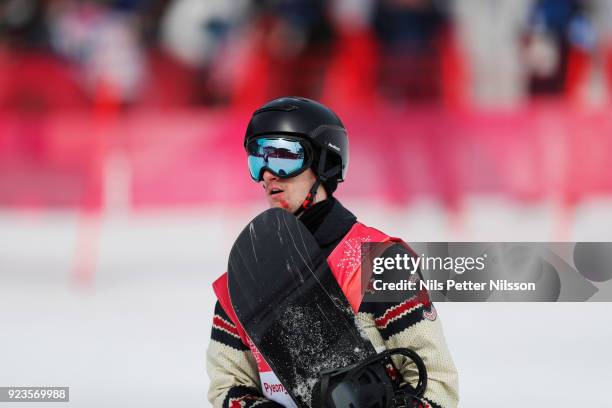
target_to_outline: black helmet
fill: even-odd
[[[336,114],[330,109],[318,102],[306,98],[289,96],[272,100],[254,112],[247,128],[244,140],[245,149],[250,139],[260,136],[269,135],[287,135],[300,137],[309,142],[314,152],[313,163],[312,167],[319,181],[324,184],[329,193],[334,191],[338,182],[344,181],[349,162],[348,139],[346,129]]]

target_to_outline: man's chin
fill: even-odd
[[[293,213],[294,211],[291,210],[291,207],[289,203],[285,200],[273,200],[269,201],[270,208],[281,208]]]

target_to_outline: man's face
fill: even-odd
[[[310,189],[316,180],[315,175],[312,169],[308,169],[298,175],[290,178],[278,178],[268,171],[265,171],[261,182],[265,190],[266,198],[270,207],[274,207],[283,208],[293,213],[301,206],[307,195]],[[317,202],[327,198],[324,190],[320,185],[316,197]]]

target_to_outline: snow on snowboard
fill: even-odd
[[[249,223],[236,240],[230,254],[228,269],[228,282],[231,301],[237,316],[244,329],[288,392],[299,407],[315,407],[318,400],[318,381],[322,370],[345,367],[376,355],[373,345],[359,332],[354,313],[332,274],[324,256],[314,238],[305,226],[293,215],[282,209],[274,208],[262,213]]]

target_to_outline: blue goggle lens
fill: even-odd
[[[300,141],[279,137],[273,138],[259,138],[251,140],[247,145],[248,161],[248,165],[251,177],[256,181],[261,181],[260,177],[263,169],[269,170],[278,177],[284,178],[293,176],[304,168],[306,161],[306,150],[304,146]]]

